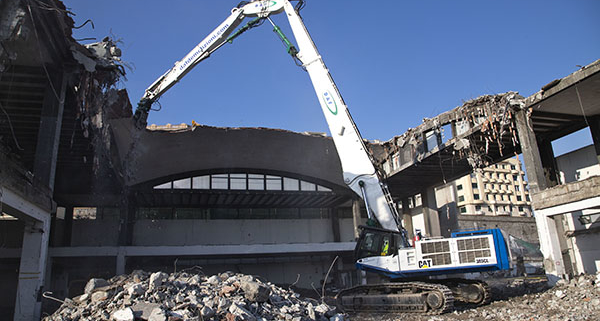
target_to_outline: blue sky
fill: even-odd
[[[600,0],[493,1],[327,1],[307,0],[306,7],[300,12],[364,138],[386,140],[420,124],[424,117],[432,117],[481,95],[513,91],[529,96],[554,79],[566,76],[579,68],[600,58]],[[196,122],[212,126],[280,128],[295,131],[329,132],[307,73],[296,66],[269,25],[265,24],[240,36],[232,45],[226,45],[198,66],[160,99],[162,110],[150,112],[149,123],[159,124]],[[149,85],[180,59],[229,15],[230,10],[240,1],[119,1],[109,0],[99,1],[63,0],[73,13],[76,26],[91,18],[96,28],[87,25],[73,32],[75,38],[111,36],[121,41],[124,62],[132,67],[121,86],[127,88],[134,106]],[[555,144],[556,155],[592,142],[586,131]],[[292,34],[283,15],[273,17],[291,39]]]

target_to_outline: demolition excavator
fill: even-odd
[[[439,238],[416,240],[411,245],[384,181],[385,175],[377,168],[323,60],[311,38],[299,14],[305,2],[300,0],[293,6],[289,0],[259,0],[250,2],[242,2],[231,10],[231,15],[170,69],[155,81],[145,92],[134,115],[136,126],[141,129],[145,127],[147,117],[153,103],[198,64],[224,45],[232,42],[243,33],[268,21],[286,48],[287,52],[309,75],[341,161],[344,183],[363,199],[370,223],[361,227],[361,232],[355,250],[356,268],[389,278],[390,282],[381,284],[361,285],[340,291],[337,296],[337,304],[344,310],[350,312],[389,312],[441,314],[452,310],[455,300],[480,305],[490,302],[490,291],[485,282],[447,277],[452,274],[510,269],[509,255],[505,240],[499,229],[492,229],[452,233],[451,238]],[[287,17],[297,45],[293,45],[271,18],[282,13]],[[253,18],[242,26],[244,18]]]

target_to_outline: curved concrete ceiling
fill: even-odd
[[[127,163],[124,176],[126,184],[131,186],[154,181],[155,182],[180,176],[184,177],[188,173],[232,172],[240,170],[276,174],[305,179],[324,186],[335,188],[345,188],[341,167],[335,147],[331,138],[318,135],[303,134],[288,131],[262,128],[221,128],[205,126],[189,126],[181,130],[144,130],[136,132],[130,119],[112,120],[111,125],[121,163]]]

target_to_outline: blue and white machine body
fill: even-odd
[[[363,231],[355,253],[357,257],[356,267],[359,269],[384,275],[392,279],[423,277],[446,274],[480,272],[511,269],[508,249],[504,237],[499,229],[490,229],[452,233],[451,238],[440,238],[415,241],[414,247],[398,247],[400,235],[396,232],[372,227],[363,227]]]

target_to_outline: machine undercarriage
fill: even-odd
[[[347,312],[410,313],[416,313],[432,315],[442,314],[453,310],[455,303],[482,305],[488,304],[491,300],[491,294],[489,286],[483,281],[454,278],[452,279],[430,280],[393,282],[370,285],[362,285],[343,290],[336,296],[336,302],[339,308]]]

